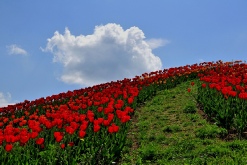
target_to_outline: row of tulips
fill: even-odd
[[[221,62],[217,63],[214,68],[206,71],[198,75],[200,79],[201,83],[198,89],[198,96],[197,101],[203,105],[204,112],[211,118],[215,120],[217,124],[229,130],[236,130],[240,136],[244,132],[247,126],[247,64],[240,61],[230,62],[225,63]]]
[[[132,79],[126,79],[119,81],[111,82],[90,87],[50,96],[32,101],[26,100],[20,103],[6,107],[0,108],[0,160],[6,164],[18,164],[21,162],[27,164],[109,164],[118,158],[125,143],[130,122],[136,108],[146,100],[155,95],[157,91],[162,89],[171,88],[184,81],[197,78],[197,75],[212,69],[217,64],[209,62],[167,69],[149,73],[145,73]]]
[[[2,156],[1,160],[10,164],[14,164],[18,162],[27,162],[31,164],[75,164],[78,162],[85,164],[95,164],[108,162],[114,160],[115,154],[119,154],[124,144],[128,122],[133,111],[138,93],[138,88],[127,86],[121,92],[121,85],[117,84],[113,87],[96,87],[91,90],[79,90],[60,95],[61,97],[56,96],[48,97],[48,99],[43,98],[36,100],[34,105],[32,102],[26,101],[16,106],[8,106],[9,110],[3,109],[1,120],[2,131],[0,133],[0,144],[4,146],[6,151],[2,150]],[[118,96],[123,92],[122,99]]]

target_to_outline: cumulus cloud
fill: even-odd
[[[169,40],[159,39],[149,39],[147,40],[146,41],[148,45],[149,45],[151,49],[153,49],[163,46],[167,45],[167,44],[171,42]]]
[[[53,62],[61,63],[63,66],[63,71],[60,79],[66,83],[72,83],[90,86],[106,82],[120,80],[124,78],[132,78],[137,75],[141,75],[142,73],[154,71],[162,69],[162,63],[159,57],[152,54],[152,49],[164,45],[165,40],[157,39],[152,39],[148,41],[145,40],[145,36],[142,30],[137,27],[132,27],[126,30],[123,29],[120,25],[112,23],[95,27],[93,34],[89,35],[82,35],[76,36],[71,34],[70,30],[66,27],[64,34],[60,34],[57,30],[52,37],[47,40],[47,45],[42,51],[53,53]]]
[[[12,55],[27,55],[27,51],[21,48],[21,47],[14,44],[13,44],[11,45],[10,45],[6,47],[8,51],[9,54]]]
[[[8,92],[5,94],[1,92],[0,93],[0,107],[5,107],[9,105],[15,104],[16,103],[12,103],[11,100],[11,94]]]

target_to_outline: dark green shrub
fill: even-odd
[[[196,113],[196,107],[193,105],[188,105],[184,108],[183,112],[186,113],[193,113],[191,114]]]

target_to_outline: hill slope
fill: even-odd
[[[122,154],[122,160],[117,164],[160,164],[230,164],[247,164],[247,140],[239,140],[236,138],[230,140],[226,140],[227,134],[226,130],[208,122],[201,114],[201,110],[197,109],[195,97],[197,90],[197,85],[191,86],[191,81],[187,81],[174,88],[157,92],[157,95],[145,103],[142,107],[137,109],[128,135],[128,142]],[[191,93],[188,92],[188,88],[191,88]]]

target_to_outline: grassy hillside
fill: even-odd
[[[217,126],[211,121],[207,121],[202,111],[198,108],[195,97],[197,93],[197,85],[191,86],[191,81],[187,81],[172,89],[159,91],[153,98],[145,102],[146,103],[136,110],[135,115],[132,121],[131,127],[128,133],[128,137],[127,144],[122,153],[122,159],[117,163],[122,165],[147,164],[155,164],[159,165],[164,164],[171,164],[175,165],[186,164],[247,164],[247,140],[238,140],[238,137],[234,134],[227,134],[226,130]],[[189,94],[188,88],[192,88]]]

